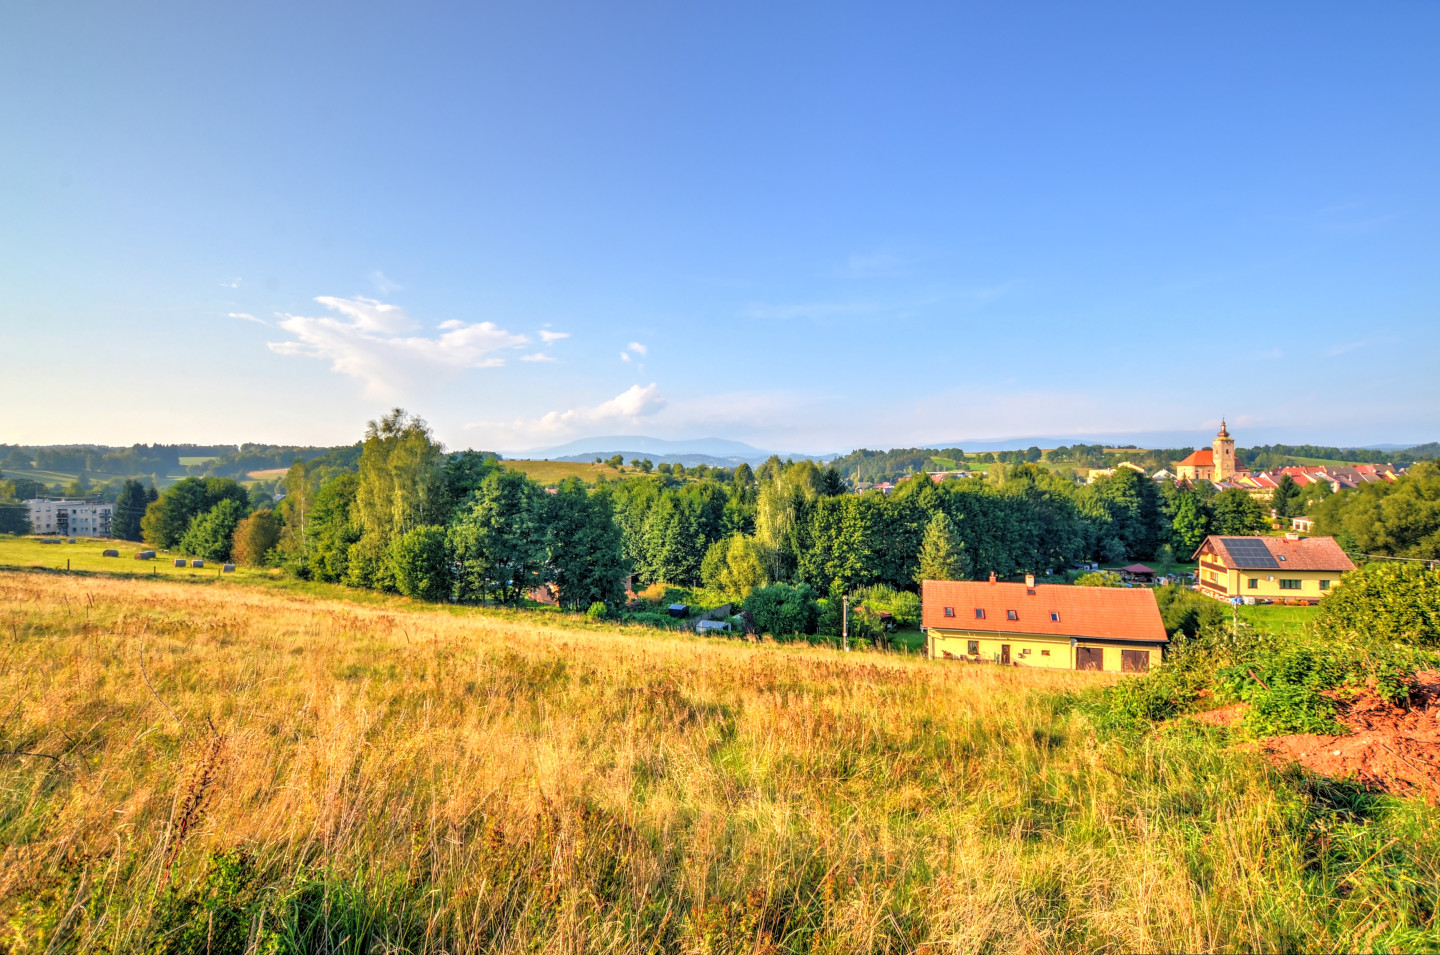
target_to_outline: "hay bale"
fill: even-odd
[[[234,573],[236,569],[235,564],[224,564],[222,569],[224,573]]]
[[[134,559],[139,560],[150,560],[156,558],[156,552],[152,550],[146,550],[144,551],[139,551],[134,555]]]
[[[173,566],[178,568],[187,566],[187,562],[186,559],[180,558],[175,558],[173,564]]]
[[[107,558],[114,557],[119,557],[119,551],[115,549],[106,549],[102,552],[102,556]]]
[[[205,561],[202,559],[195,559],[191,561],[191,566],[197,568],[203,568],[205,565]]]

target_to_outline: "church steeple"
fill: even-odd
[[[1213,474],[1212,479],[1216,481],[1227,481],[1236,474],[1235,447],[1235,442],[1229,435],[1224,418],[1217,436],[1212,443],[1213,463]]]

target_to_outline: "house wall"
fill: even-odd
[[[1052,669],[1075,669],[1075,648],[1071,646],[1068,638],[1060,639],[1046,636],[1021,634],[1000,636],[995,634],[961,631],[943,631],[932,628],[927,634],[928,655],[935,659],[960,659],[993,663],[999,662],[1002,644],[1009,644],[1011,665]],[[1149,650],[1152,667],[1161,661],[1161,647],[1143,643],[1115,645],[1103,645],[1081,639],[1076,642],[1078,647],[1100,647],[1103,652],[1102,670],[1113,672],[1122,672],[1122,649]],[[978,642],[978,654],[972,657],[968,652],[968,641]]]
[[[1247,571],[1224,567],[1219,555],[1203,554],[1197,569],[1201,589],[1216,597],[1251,597],[1270,600],[1300,599],[1317,601],[1338,583],[1344,571],[1338,570],[1317,571],[1311,570],[1290,570],[1282,566],[1276,570]],[[1281,586],[1281,580],[1300,580],[1300,589],[1288,589]],[[1322,588],[1321,582],[1328,582],[1328,587]]]

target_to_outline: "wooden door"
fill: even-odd
[[[1010,665],[1010,644],[1002,644],[1000,660],[1001,665]]]
[[[1076,670],[1103,670],[1103,648],[1076,647]]]
[[[1150,656],[1150,650],[1122,650],[1122,672],[1148,672]]]

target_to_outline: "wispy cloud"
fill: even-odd
[[[228,281],[222,281],[218,284],[223,288],[236,289],[240,286],[242,280],[238,278]]]
[[[666,407],[669,402],[659,394],[657,383],[644,386],[634,385],[612,398],[594,405],[551,411],[536,419],[520,419],[510,422],[475,422],[465,425],[465,429],[485,432],[492,440],[521,443],[568,434],[593,426],[632,426],[641,419],[651,417]]]
[[[242,320],[268,326],[268,322],[253,315],[248,313],[238,312],[230,312],[227,317]]]
[[[552,331],[547,329],[542,329],[538,334],[541,340],[546,344],[551,344],[557,341],[571,337],[569,333]]]
[[[648,347],[638,342],[632,341],[627,346],[627,350],[640,355],[643,357],[648,355]]]
[[[381,270],[375,270],[370,274],[369,279],[381,295],[387,295],[396,291],[402,290],[403,286],[391,280]]]
[[[1383,338],[1375,338],[1336,344],[1326,349],[1325,354],[1329,357],[1336,357],[1377,344],[1392,344],[1399,340],[1391,335]]]
[[[557,359],[547,354],[538,352],[536,353],[519,356],[521,361],[530,362],[555,362]]]
[[[330,361],[332,370],[364,382],[367,395],[373,398],[393,397],[400,386],[438,372],[500,366],[506,361],[500,353],[530,343],[526,336],[505,331],[491,322],[467,323],[451,319],[438,326],[439,335],[407,334],[420,327],[401,307],[363,297],[347,298],[320,296],[314,300],[340,315],[314,317],[280,314],[276,324],[294,337],[288,341],[267,343],[271,350],[282,355],[310,357]]]

